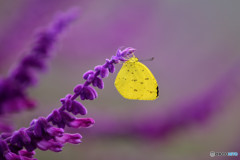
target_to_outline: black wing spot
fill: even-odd
[[[159,90],[158,85],[156,89],[157,89],[157,98],[159,95]]]
[[[130,73],[133,74],[134,74],[134,72]]]
[[[135,92],[137,92],[137,89],[134,89]]]

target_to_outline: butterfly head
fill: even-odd
[[[137,58],[134,56],[130,58],[129,57],[128,62],[138,62],[138,58]]]

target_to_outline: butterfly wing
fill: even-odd
[[[115,82],[115,86],[119,92],[123,97],[127,99],[144,100],[155,100],[158,96],[158,87],[157,82],[155,78],[149,69],[143,64],[139,62],[125,62],[122,67],[117,76]]]

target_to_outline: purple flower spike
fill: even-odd
[[[16,68],[12,70],[9,74],[9,76],[3,79],[0,79],[0,114],[10,113],[15,112],[25,109],[31,109],[34,105],[34,103],[31,103],[32,106],[30,108],[28,103],[22,103],[24,102],[33,101],[28,98],[27,92],[26,92],[28,88],[36,84],[37,80],[36,76],[39,71],[44,71],[46,68],[46,64],[49,58],[52,54],[52,50],[54,47],[59,37],[63,30],[67,28],[72,21],[76,19],[76,12],[70,12],[60,15],[50,26],[46,28],[36,35],[36,39],[30,49],[28,54],[24,56]]]
[[[106,60],[105,64],[95,67],[94,71],[89,69],[82,77],[86,80],[84,84],[78,84],[74,89],[74,95],[68,94],[59,101],[63,104],[60,108],[54,110],[46,117],[40,117],[31,121],[29,128],[21,128],[13,133],[5,134],[1,134],[0,139],[0,160],[34,160],[33,155],[35,154],[34,150],[38,148],[43,151],[50,150],[56,152],[62,151],[63,146],[67,143],[77,144],[81,143],[82,136],[79,133],[73,134],[66,133],[64,129],[67,126],[73,128],[91,127],[96,122],[91,118],[80,118],[73,116],[79,114],[84,115],[88,112],[85,107],[75,99],[79,97],[83,100],[92,100],[98,97],[96,90],[90,86],[91,84],[96,87],[103,90],[104,84],[102,78],[107,77],[109,73],[114,73],[114,65],[122,60],[131,53],[129,48],[122,51],[123,53],[117,56],[113,56],[111,60]],[[26,99],[23,90],[18,90],[18,87],[14,81],[8,80],[0,81],[0,90],[5,92],[0,93],[0,105],[6,97],[20,97]],[[56,40],[47,34],[41,38],[40,45],[33,51],[42,53],[41,58],[47,57],[47,52],[46,48],[51,47],[50,43]],[[33,68],[41,68],[41,61],[38,62],[37,60],[29,58],[22,61],[25,66],[30,66]],[[26,78],[21,78],[22,82],[27,82],[26,85],[29,85],[30,79]],[[59,24],[58,28],[60,31],[64,24]],[[0,112],[3,112],[2,108],[0,108]]]

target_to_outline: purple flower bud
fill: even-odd
[[[99,65],[94,68],[96,72],[99,72],[100,76],[103,78],[107,77],[109,73],[109,71],[103,66]]]
[[[72,105],[72,100],[71,99],[72,95],[68,94],[67,93],[66,97],[60,100],[62,103],[65,109],[69,110],[73,110],[71,109]]]
[[[128,60],[123,57],[113,56],[111,58],[111,62],[115,64],[119,63],[121,61],[126,61]]]
[[[79,114],[83,115],[87,114],[87,110],[81,103],[77,101],[73,101],[72,104],[72,111],[71,112],[75,115]]]
[[[1,133],[0,139],[6,139],[11,136],[12,136],[12,133],[6,132],[2,132],[4,133]]]
[[[63,111],[59,113],[61,114],[63,120],[65,120],[63,121],[67,123],[72,121],[75,120],[75,117],[66,112]]]
[[[114,66],[110,60],[106,59],[106,64],[103,66],[106,68],[108,68],[109,72],[112,73],[115,71],[115,67]]]
[[[121,51],[120,48],[117,52],[117,56],[120,57],[126,57],[134,52],[135,52],[136,49],[129,47],[127,48],[125,48],[125,49]]]
[[[45,137],[46,133],[45,129],[48,128],[48,123],[46,119],[42,117],[40,118],[39,118],[35,125],[34,131],[34,135],[37,137]]]
[[[31,139],[28,135],[25,128],[23,128],[18,131],[20,139],[22,140],[23,144],[27,144],[31,142]]]
[[[26,67],[30,67],[35,68],[39,70],[45,70],[46,68],[46,66],[45,61],[41,60],[43,59],[34,55],[29,55],[24,58],[23,59],[21,63]]]
[[[89,75],[95,74],[94,73],[94,71],[90,70],[86,72],[83,74],[83,79],[87,80]]]
[[[62,128],[50,127],[46,130],[51,136],[55,136],[59,137],[63,135],[64,131]]]
[[[82,127],[87,128],[85,127],[90,127],[96,122],[91,118],[78,118],[76,119],[67,125],[70,127],[77,128]]]
[[[30,152],[29,152],[25,150],[21,150],[19,151],[19,155],[20,155],[24,157],[33,158],[33,157],[35,154],[35,152],[34,151]]]
[[[56,137],[56,141],[61,142],[63,144],[68,143],[77,144],[81,143],[81,140],[82,136],[78,133],[74,134],[70,134],[66,133],[61,137]]]
[[[109,73],[108,69],[107,69],[104,67],[102,67],[102,69],[100,73],[100,76],[103,78],[108,77]]]
[[[21,157],[20,156],[16,154],[11,152],[7,152],[5,155],[5,158],[3,159],[10,160],[21,160]]]
[[[12,145],[16,145],[17,147],[22,148],[23,144],[21,137],[18,131],[15,131],[13,134],[12,138],[11,138],[10,142]]]
[[[96,65],[98,66],[95,66],[94,70],[97,71],[101,71],[102,67],[101,65]]]
[[[100,89],[103,89],[104,88],[104,84],[102,80],[103,79],[101,79],[97,77],[96,77],[93,82],[94,83],[92,83],[95,88],[96,86]]]
[[[35,73],[26,68],[21,67],[19,68],[12,73],[12,76],[14,80],[18,83],[20,83],[18,84],[25,87],[28,86],[33,85],[37,82],[36,81]]]
[[[18,95],[20,96],[11,97],[11,101],[9,98],[9,100],[5,100],[5,101],[0,107],[0,108],[2,111],[2,113],[13,112],[17,112],[24,108],[26,108],[30,109],[34,107],[35,105],[32,100],[28,99],[25,99],[27,98],[22,96]]]
[[[88,82],[90,83],[94,80],[95,76],[96,75],[92,74],[88,76],[87,81]]]
[[[37,160],[37,159],[23,155],[19,154],[21,155],[18,155],[12,152],[9,152],[5,154],[5,158],[3,159],[10,160]]]
[[[28,152],[30,152],[34,151],[37,147],[37,142],[42,139],[40,138],[41,139],[38,138],[36,137],[32,129],[30,128],[28,129],[26,130],[28,131],[26,131],[28,135],[31,139],[31,142],[28,144],[24,146]]]
[[[108,67],[110,73],[114,73],[115,69],[115,68],[113,64],[109,64]]]
[[[42,150],[44,151],[49,150],[56,152],[58,152],[62,151],[63,144],[55,141],[51,139],[52,140],[45,141],[47,140],[43,140],[37,143],[37,147]]]
[[[76,86],[75,85],[74,92],[75,94],[80,95],[83,88],[83,86],[84,85],[80,84]]]
[[[81,100],[86,100],[84,99],[88,100],[92,100],[96,98],[97,98],[97,93],[92,87],[88,86],[84,86],[82,89],[82,93],[81,91],[80,96]]]
[[[8,147],[7,143],[4,141],[0,139],[0,159],[3,159],[4,155],[4,153],[5,153],[9,150]]]
[[[42,58],[46,58],[50,56],[49,52],[52,50],[53,46],[54,42],[55,43],[57,36],[56,38],[56,33],[53,32],[49,30],[47,30],[40,32],[37,36],[38,38],[35,43],[36,43],[36,45],[32,50],[32,52],[36,53],[36,54]]]
[[[57,124],[61,122],[62,120],[61,114],[60,114],[58,110],[53,110],[53,112],[47,117],[47,121],[52,121],[53,124]]]

